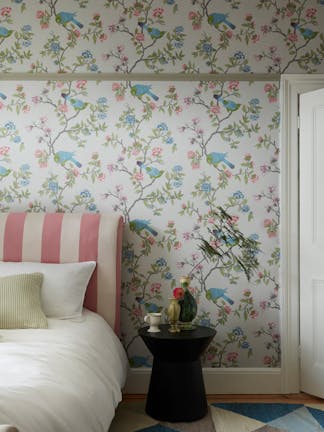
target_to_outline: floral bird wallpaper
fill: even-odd
[[[114,0],[8,0],[0,2],[0,86],[0,211],[119,212],[125,219],[123,258],[122,339],[132,367],[150,366],[153,360],[136,333],[148,311],[165,311],[173,289],[182,275],[192,274],[191,288],[198,304],[197,324],[213,326],[218,332],[204,356],[204,365],[212,367],[280,367],[279,236],[280,218],[279,77],[281,73],[319,73],[324,71],[324,5],[317,1],[237,0],[148,0],[144,1]],[[227,210],[234,224],[247,236],[260,242],[259,269],[248,282],[240,268],[224,268],[207,261],[198,248],[200,236],[208,236],[218,205]],[[118,73],[118,79],[102,79],[102,73]],[[198,80],[201,73],[210,74],[210,79]],[[173,82],[164,78],[166,73],[176,76]],[[47,79],[47,73],[57,73],[57,79]],[[259,73],[265,74],[261,80],[250,78]],[[82,73],[87,73],[87,79],[79,79]]]

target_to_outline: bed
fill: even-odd
[[[128,367],[126,355],[119,339],[120,309],[122,218],[115,214],[11,213],[1,213],[0,218],[0,290],[1,294],[0,319],[0,431],[39,432],[107,432],[122,396],[121,390],[125,383]]]

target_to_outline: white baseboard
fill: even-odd
[[[206,391],[207,394],[282,394],[282,377],[280,368],[204,368],[203,373]],[[140,368],[138,369],[130,369],[124,392],[126,394],[147,394],[151,372],[151,368]]]

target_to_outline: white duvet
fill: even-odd
[[[20,432],[107,432],[119,401],[121,400],[121,389],[125,382],[127,367],[127,359],[120,342],[112,330],[100,316],[85,309],[81,321],[48,319],[49,329],[7,330],[0,330],[0,424],[10,424],[16,426]]]

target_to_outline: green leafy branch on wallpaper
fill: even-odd
[[[222,13],[214,10],[213,3],[209,0],[203,0],[193,2],[196,9],[189,12],[189,19],[194,30],[199,30],[204,22],[208,24],[207,29],[210,30],[210,34],[206,32],[203,33],[201,38],[192,52],[192,57],[203,60],[208,69],[212,73],[230,73],[235,71],[246,72],[250,72],[250,67],[247,59],[245,55],[242,51],[237,51],[230,56],[226,55],[228,62],[224,63],[224,54],[229,47],[232,40],[240,37],[235,25],[231,20],[231,14],[227,13]],[[185,73],[192,73],[200,70],[192,61],[182,67]],[[233,9],[237,8],[241,2],[230,2]],[[248,34],[246,37],[249,40]],[[217,45],[215,42],[217,39]]]
[[[174,152],[175,148],[173,139],[166,123],[162,122],[153,127],[150,132],[146,131],[143,136],[144,125],[147,120],[146,114],[139,115],[134,108],[128,107],[120,116],[115,127],[128,131],[128,139],[120,139],[117,134],[113,134],[108,137],[104,144],[118,150],[118,155],[115,162],[109,164],[108,169],[111,173],[116,172],[122,173],[132,186],[134,193],[130,195],[135,198],[130,199],[124,192],[124,183],[113,190],[107,191],[104,195],[104,199],[112,199],[116,201],[114,209],[122,212],[127,223],[131,220],[131,215],[141,202],[151,210],[153,215],[160,215],[166,202],[173,203],[182,197],[181,187],[184,173],[180,165],[167,170],[163,165],[163,157],[164,151],[160,144],[171,145]]]
[[[224,339],[222,341],[218,341],[214,339],[207,349],[205,355],[204,353],[205,358],[208,357],[212,367],[233,367],[238,366],[238,353],[233,351],[234,348],[246,350],[247,356],[248,358],[252,356],[253,352],[249,342],[247,336],[240,327],[235,327],[231,332],[227,332]],[[231,352],[228,351],[231,349]]]
[[[255,282],[259,285],[263,284],[266,286],[272,286],[272,291],[268,299],[260,301],[260,307],[262,310],[275,309],[280,310],[280,306],[278,297],[279,293],[279,289],[280,287],[278,282],[276,278],[271,271],[270,267],[280,267],[280,248],[276,247],[271,254],[271,259],[267,260],[268,268],[262,267],[264,268],[259,268]]]
[[[264,336],[264,335],[269,337],[269,342],[265,342],[266,349],[269,351],[269,354],[263,358],[264,364],[268,367],[276,367],[280,366],[281,357],[280,338],[279,332],[274,323],[268,323],[267,327],[262,327],[261,329],[257,330],[255,336],[257,337]],[[270,352],[271,349],[271,354]]]
[[[257,8],[261,10],[264,9],[268,11],[272,11],[273,16],[270,25],[264,27],[264,32],[278,35],[281,39],[284,45],[288,47],[289,54],[285,63],[276,47],[270,47],[267,51],[263,51],[257,55],[259,60],[268,59],[271,63],[268,67],[268,72],[285,73],[292,64],[296,63],[304,70],[309,73],[314,73],[324,57],[324,33],[317,31],[319,24],[316,16],[317,12],[316,8],[306,8],[306,1],[302,0],[297,0],[293,2],[287,2],[284,6],[274,0],[258,0]],[[315,49],[311,49],[305,53],[305,49],[318,38],[322,41]],[[287,17],[289,17],[289,27],[287,30]]]
[[[16,170],[12,170],[3,166],[0,166],[0,182],[6,181],[4,185],[1,185],[0,194],[1,209],[8,212],[13,202],[22,203],[29,198],[30,194],[28,187],[31,176],[31,172],[30,168],[28,164],[24,164]]]
[[[184,55],[181,49],[183,45],[185,37],[182,26],[177,26],[172,31],[161,30],[165,27],[164,10],[160,7],[160,2],[156,2],[155,9],[153,0],[147,3],[141,3],[139,2],[132,4],[122,1],[114,1],[105,3],[105,7],[122,8],[123,12],[117,23],[111,24],[109,27],[111,34],[120,33],[128,36],[130,42],[134,48],[138,57],[131,64],[128,55],[124,51],[124,47],[118,46],[116,50],[110,50],[106,56],[106,60],[114,59],[118,61],[114,68],[116,72],[130,73],[135,71],[139,64],[144,63],[146,67],[154,72],[163,72],[165,64],[170,64],[174,65],[183,59]],[[128,22],[126,25],[126,18],[128,18]],[[137,21],[134,23],[134,16]],[[177,7],[172,9],[176,11]]]
[[[244,135],[250,137],[259,132],[260,127],[257,121],[262,110],[259,99],[255,98],[250,99],[247,104],[238,103],[235,99],[240,97],[239,84],[236,80],[228,83],[221,82],[202,82],[195,88],[193,96],[187,97],[185,103],[190,106],[195,106],[204,107],[212,125],[213,129],[205,137],[205,132],[201,125],[203,121],[199,118],[194,118],[190,124],[188,123],[181,127],[181,132],[191,132],[190,142],[194,149],[188,152],[187,156],[190,160],[193,167],[198,166],[202,158],[206,158],[207,162],[215,168],[218,172],[221,185],[224,189],[228,184],[229,178],[233,175],[239,181],[243,180],[247,183],[257,179],[251,154],[245,155],[239,169],[233,174],[227,168],[234,169],[235,165],[225,151],[213,152],[208,151],[209,147],[214,146],[214,142],[220,139],[224,142],[228,143],[232,149],[236,149]],[[214,94],[212,100],[206,100],[204,93],[210,94],[210,88]]]
[[[141,270],[143,267],[142,260],[146,257],[148,252],[146,246],[146,242],[142,241],[138,248],[135,243],[127,242],[123,249],[123,265],[127,272],[128,277],[123,283],[123,293],[134,295],[134,300],[131,307],[122,301],[121,309],[127,313],[128,318],[132,323],[136,329],[140,328],[142,324],[144,315],[148,312],[157,312],[161,311],[163,307],[158,305],[163,299],[161,289],[162,287],[161,280],[170,280],[170,268],[167,262],[164,258],[158,258],[151,264],[149,268],[145,267],[145,273]],[[131,339],[125,342],[127,353],[137,337],[132,337]],[[135,238],[136,243],[138,238]]]

